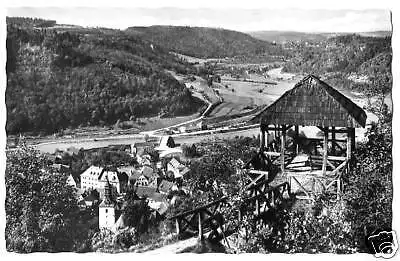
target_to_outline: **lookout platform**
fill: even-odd
[[[290,186],[290,192],[301,198],[309,199],[319,193],[331,193],[340,196],[342,189],[342,178],[351,169],[352,155],[355,149],[355,128],[364,128],[367,117],[365,111],[341,93],[314,75],[309,75],[298,83],[255,117],[251,121],[260,123],[260,151],[244,168],[254,183],[264,180],[269,180],[271,186],[275,186],[287,181]]]

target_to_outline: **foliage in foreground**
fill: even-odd
[[[72,187],[66,185],[67,176],[49,168],[47,159],[43,156],[29,148],[22,147],[15,151],[7,153],[7,162],[5,175],[6,189],[6,199],[5,203],[6,217],[6,228],[5,232],[6,246],[8,251],[22,252],[26,253],[31,252],[44,251],[48,252],[69,251],[83,251],[85,247],[85,241],[90,233],[89,226],[85,225],[83,220],[79,220],[80,216],[76,198]],[[91,214],[86,217],[91,219]]]

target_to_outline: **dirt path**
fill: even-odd
[[[149,254],[173,254],[178,253],[185,249],[189,247],[192,247],[196,245],[198,241],[198,239],[197,237],[193,237],[185,240],[182,240],[172,244],[164,246],[163,247],[148,251],[142,253]]]

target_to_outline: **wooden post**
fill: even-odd
[[[198,214],[198,238],[199,240],[203,240],[203,233],[201,221],[201,211],[199,211]]]
[[[328,150],[328,129],[326,128],[324,128],[324,132],[323,147],[323,159],[322,170],[322,174],[325,175],[326,173],[327,162]]]
[[[351,151],[354,152],[355,150],[356,143],[355,142],[355,128],[351,128]]]
[[[264,129],[262,125],[260,125],[260,151],[263,151],[265,147],[265,133]]]
[[[270,197],[269,195],[270,205],[273,207],[275,207],[275,196],[274,191],[270,191]]]
[[[295,140],[294,138],[295,143],[294,141],[295,147],[295,154],[298,155],[299,153],[299,145],[298,141],[299,137],[299,127],[297,124],[295,127]]]
[[[180,223],[177,217],[175,220],[176,232],[178,236],[180,233]]]
[[[284,125],[282,125],[282,129],[281,142],[281,170],[284,175],[285,172],[285,148],[286,132],[286,126]]]
[[[352,129],[348,128],[348,131],[346,139],[347,139],[346,142],[346,156],[347,160],[350,160],[351,159],[352,147],[352,143],[351,130]]]
[[[259,215],[260,213],[259,201],[257,197],[255,200],[255,202],[256,214]],[[258,192],[256,188],[255,190],[255,196],[259,195],[258,194]]]
[[[256,197],[255,201],[256,209],[256,214],[257,216],[260,215],[260,208],[259,201]]]
[[[331,140],[332,146],[332,154],[335,155],[336,155],[336,142],[335,144],[336,140],[335,142],[336,138],[335,132],[335,128],[333,125],[332,130],[332,142]]]

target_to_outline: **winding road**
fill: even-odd
[[[45,153],[54,153],[56,149],[65,150],[70,147],[73,147],[87,149],[106,147],[110,145],[129,145],[138,142],[143,142],[145,135],[156,137],[161,137],[157,132],[163,129],[148,131],[137,134],[113,135],[106,137],[77,138],[61,139],[32,145],[38,150]],[[177,143],[182,144],[191,144],[199,142],[203,140],[216,139],[222,139],[231,138],[237,136],[245,136],[249,137],[258,136],[258,125],[253,125],[245,129],[237,128],[233,128],[226,126],[213,130],[205,131],[201,131],[172,135]],[[267,89],[270,98],[274,100],[278,98],[289,88],[294,86],[293,82],[294,74],[281,73],[281,68],[275,68],[267,73],[278,83],[272,88]],[[339,90],[344,92],[344,94],[350,98],[361,107],[365,104],[365,100],[357,94],[347,90]],[[202,117],[190,121],[171,126],[169,128],[183,125],[200,120]],[[375,120],[376,116],[368,112],[367,111],[368,122]],[[357,130],[356,136],[361,137],[365,131],[364,129]],[[266,102],[270,103],[271,101]]]

